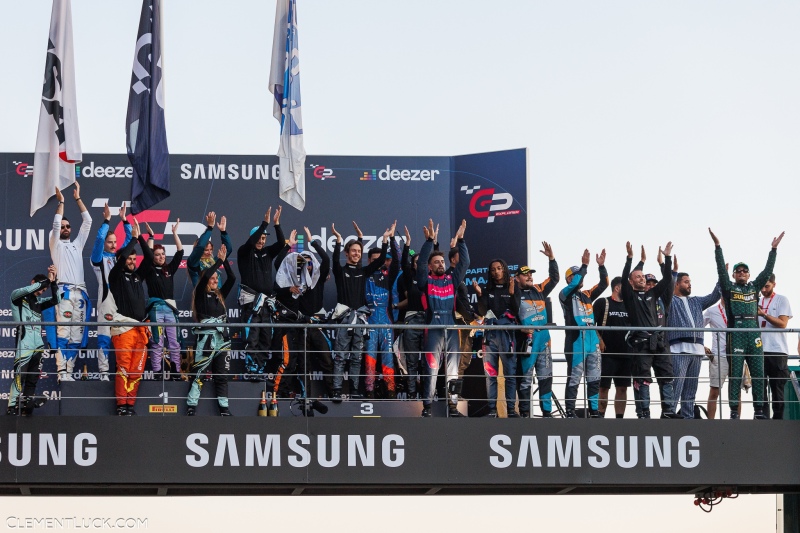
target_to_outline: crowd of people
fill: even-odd
[[[192,306],[194,344],[191,361],[181,370],[182,349],[177,332],[179,313],[175,298],[175,278],[184,256],[176,222],[171,229],[177,251],[168,263],[164,247],[154,242],[152,229],[119,210],[126,237],[120,248],[111,226],[111,210],[107,204],[89,261],[98,279],[97,319],[99,379],[109,381],[110,362],[113,358],[117,414],[131,417],[149,352],[153,372],[189,381],[186,413],[194,416],[204,382],[213,378],[220,416],[229,416],[228,387],[231,340],[226,299],[237,284],[245,357],[243,379],[266,382],[275,410],[278,397],[305,393],[310,363],[324,375],[325,394],[333,403],[376,398],[395,399],[400,388],[409,398],[422,400],[421,417],[431,417],[441,368],[449,418],[463,416],[458,406],[466,372],[477,350],[482,357],[489,417],[498,417],[498,401],[504,401],[507,418],[533,417],[535,372],[541,417],[554,416],[553,363],[548,311],[549,296],[561,280],[552,246],[543,241],[541,251],[548,259],[548,278],[535,284],[532,267],[522,266],[512,273],[503,258],[490,261],[487,284],[472,283],[476,301],[471,301],[465,278],[471,261],[465,239],[466,220],[457,228],[447,253],[439,249],[438,227],[431,219],[423,230],[423,244],[415,254],[407,227],[400,244],[396,220],[383,233],[380,247],[367,250],[364,265],[363,234],[354,221],[357,238],[345,242],[332,224],[335,243],[331,258],[305,227],[308,249],[296,252],[297,230],[292,230],[287,239],[280,224],[281,208],[269,209],[236,252],[238,279],[229,259],[233,248],[225,219],[212,212],[185,265],[194,288]],[[621,275],[610,280],[611,296],[602,297],[609,285],[605,249],[595,256],[599,281],[586,289],[591,253],[586,249],[579,264],[564,271],[566,286],[557,293],[566,327],[564,351],[567,367],[563,414],[567,417],[605,418],[612,382],[615,388],[613,407],[616,418],[624,417],[631,385],[637,418],[650,419],[650,383],[659,384],[661,418],[696,418],[699,405],[695,405],[702,357],[710,358],[708,418],[714,418],[720,390],[729,376],[730,418],[739,418],[742,378],[752,380],[755,419],[770,418],[783,418],[783,389],[788,376],[788,341],[783,330],[792,316],[788,298],[775,292],[774,264],[783,233],[773,240],[766,267],[752,282],[747,263],[734,264],[732,280],[717,237],[712,231],[719,282],[707,296],[693,296],[690,274],[680,271],[670,242],[658,251],[659,276],[645,273],[645,247],[636,266],[632,244],[626,244],[627,259]],[[73,381],[77,352],[86,347],[92,304],[86,290],[82,252],[90,236],[92,222],[76,183],[72,193],[82,220],[76,238],[64,213],[65,197],[56,189],[57,206],[49,241],[53,265],[11,295],[13,318],[27,324],[17,329],[17,347],[7,414],[28,416],[45,401],[35,394],[44,350],[55,349],[59,381]],[[708,326],[746,330],[713,336],[712,348],[705,348],[703,331],[690,331]],[[324,285],[332,275],[336,290],[336,306],[327,313],[323,305]],[[587,409],[576,409],[581,382],[585,382]],[[42,322],[58,321],[58,327],[44,335]],[[216,254],[211,239],[216,227],[221,237]],[[267,246],[270,224],[276,237]],[[473,349],[476,331],[481,340],[478,350]],[[501,372],[505,394],[499,400]]]

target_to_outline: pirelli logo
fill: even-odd
[[[178,410],[177,405],[162,405],[159,404],[155,405],[149,405],[149,413],[168,414],[177,414]]]

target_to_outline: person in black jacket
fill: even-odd
[[[187,416],[194,416],[200,396],[207,367],[211,366],[217,399],[221,416],[231,416],[228,401],[228,382],[230,339],[227,326],[227,313],[225,300],[236,283],[236,278],[226,258],[227,248],[223,243],[218,251],[217,259],[213,266],[202,271],[193,295],[193,307],[194,321],[205,325],[193,329],[196,339],[195,356],[190,368],[191,384],[187,399]],[[219,289],[219,267],[224,266],[226,277],[224,285]]]
[[[117,401],[117,415],[122,416],[135,416],[134,407],[147,356],[148,328],[144,326],[126,326],[118,322],[145,322],[147,318],[143,278],[141,271],[136,268],[137,255],[134,248],[138,241],[143,248],[148,246],[141,234],[138,222],[135,217],[132,229],[132,239],[117,255],[116,263],[109,273],[109,288],[117,308],[112,318],[119,323],[110,329],[117,362],[117,371],[115,379],[115,390]]]
[[[660,326],[657,305],[659,297],[671,301],[673,290],[673,281],[671,271],[671,259],[672,243],[668,242],[663,252],[662,278],[653,288],[648,289],[645,274],[640,270],[631,270],[633,251],[631,243],[626,242],[627,258],[622,275],[623,280],[621,294],[632,327],[652,327],[647,331],[631,331],[627,338],[628,345],[634,355],[634,394],[638,418],[650,419],[650,373],[652,368],[658,381],[661,394],[662,411],[661,418],[680,418],[674,413],[673,400],[673,371],[671,357],[668,352],[664,336],[657,331]]]
[[[170,263],[166,262],[165,247],[160,244],[155,244],[152,249],[148,246],[142,246],[144,259],[140,265],[140,271],[146,281],[149,295],[147,306],[149,321],[154,324],[151,328],[150,352],[152,369],[155,374],[162,373],[162,362],[165,358],[165,347],[168,356],[167,363],[171,362],[170,374],[172,380],[180,380],[181,346],[178,336],[178,312],[174,294],[174,278],[180,266],[184,253],[178,233],[179,220],[171,227],[177,250]],[[146,225],[151,238],[147,245],[152,244],[152,229]]]
[[[276,242],[266,247],[267,234],[272,208],[270,207],[265,215],[261,225],[252,229],[249,238],[237,251],[238,266],[241,278],[239,301],[241,312],[241,319],[249,325],[245,328],[246,347],[245,366],[248,380],[264,381],[266,376],[267,353],[271,346],[272,334],[272,327],[251,327],[250,325],[272,323],[273,306],[269,303],[274,296],[273,261],[285,246],[285,239],[280,224],[281,207],[277,208],[273,220],[276,236]]]
[[[505,380],[505,394],[509,419],[519,417],[515,410],[516,396],[516,372],[517,362],[514,344],[514,332],[503,329],[491,329],[486,331],[484,338],[484,368],[486,376],[489,408],[489,417],[498,417],[496,408],[498,389],[496,382],[501,361]],[[515,290],[515,280],[510,277],[508,267],[503,259],[494,259],[489,266],[489,282],[482,289],[477,305],[477,313],[484,317],[484,325],[501,325],[516,324],[516,318],[519,312],[518,301],[514,298]]]

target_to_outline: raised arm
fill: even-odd
[[[91,263],[94,265],[100,265],[102,262],[102,256],[104,249],[104,244],[110,228],[110,209],[107,202],[104,207],[104,219],[97,233],[90,258]]]
[[[773,271],[777,254],[777,248],[783,237],[785,232],[782,232],[778,237],[773,239],[772,243],[772,247],[769,253],[767,262],[765,267],[762,271],[756,278],[754,282],[753,282],[757,290],[760,290],[767,282]]]
[[[456,233],[457,248],[459,252],[459,262],[457,263],[453,273],[454,283],[456,287],[465,279],[470,263],[470,259],[467,246],[464,240],[464,236],[466,228],[466,220],[463,220]]]

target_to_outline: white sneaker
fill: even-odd
[[[74,379],[71,374],[70,374],[65,371],[61,371],[58,378],[59,382],[70,382],[74,381]]]
[[[101,372],[100,375],[100,381],[104,381],[107,382],[109,381],[109,377],[107,372]]]

